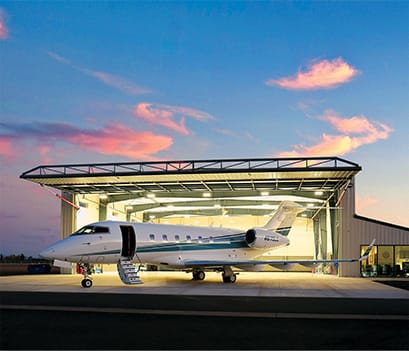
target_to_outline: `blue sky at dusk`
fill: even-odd
[[[409,117],[409,2],[303,2],[299,1],[221,2],[14,2],[0,1],[0,194],[1,252],[34,255],[59,238],[59,200],[37,185],[18,179],[21,173],[40,164],[53,164],[157,160],[297,156],[338,156],[362,165],[363,170],[357,177],[357,212],[362,215],[409,227]]]

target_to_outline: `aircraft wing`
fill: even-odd
[[[375,242],[375,238],[361,257],[352,259],[331,259],[309,260],[188,260],[183,263],[188,267],[210,267],[208,268],[216,267],[231,266],[240,267],[260,265],[270,265],[274,267],[280,268],[284,268],[291,265],[298,264],[310,267],[320,264],[325,263],[344,263],[355,262],[365,260],[368,256]]]

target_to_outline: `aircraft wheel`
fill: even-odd
[[[81,282],[82,287],[87,288],[93,287],[92,286],[93,283],[91,279],[83,279]]]
[[[203,280],[205,279],[205,275],[204,271],[198,271],[197,274],[197,279],[199,280]]]
[[[237,278],[236,274],[228,275],[224,275],[223,273],[222,278],[224,283],[234,283],[236,282],[236,278]]]
[[[205,278],[205,273],[202,271],[194,271],[193,274],[193,280],[204,280]]]

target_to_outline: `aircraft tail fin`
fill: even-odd
[[[285,236],[287,236],[290,231],[294,221],[298,213],[302,212],[304,209],[302,206],[294,202],[288,201],[283,201],[277,210],[269,221],[265,224],[264,229],[271,230]]]

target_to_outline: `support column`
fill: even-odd
[[[107,218],[107,210],[108,204],[107,202],[102,200],[103,199],[99,199],[99,221],[105,221]]]
[[[320,224],[319,217],[317,216],[313,219],[313,223],[314,241],[314,258],[317,259],[322,259],[320,249],[321,242],[320,239]]]
[[[62,240],[75,231],[76,223],[76,209],[63,201],[61,201],[61,217],[60,234]],[[75,194],[70,193],[66,192],[62,192],[62,197],[75,204]]]
[[[75,231],[76,223],[76,209],[67,203],[61,200],[61,214],[60,235],[61,239],[65,238]],[[67,192],[62,192],[61,196],[73,203],[75,203],[76,198],[75,194]],[[60,268],[61,274],[73,274],[73,270],[68,268]]]
[[[321,246],[320,244],[321,258],[323,259],[327,259],[327,242],[328,238],[326,216],[326,212],[323,210],[321,210],[318,217],[319,217],[320,227],[320,240]]]
[[[327,202],[326,211],[326,219],[327,237],[326,258],[332,258],[333,254],[333,247],[332,234],[331,215],[330,210],[330,206],[329,202]]]

